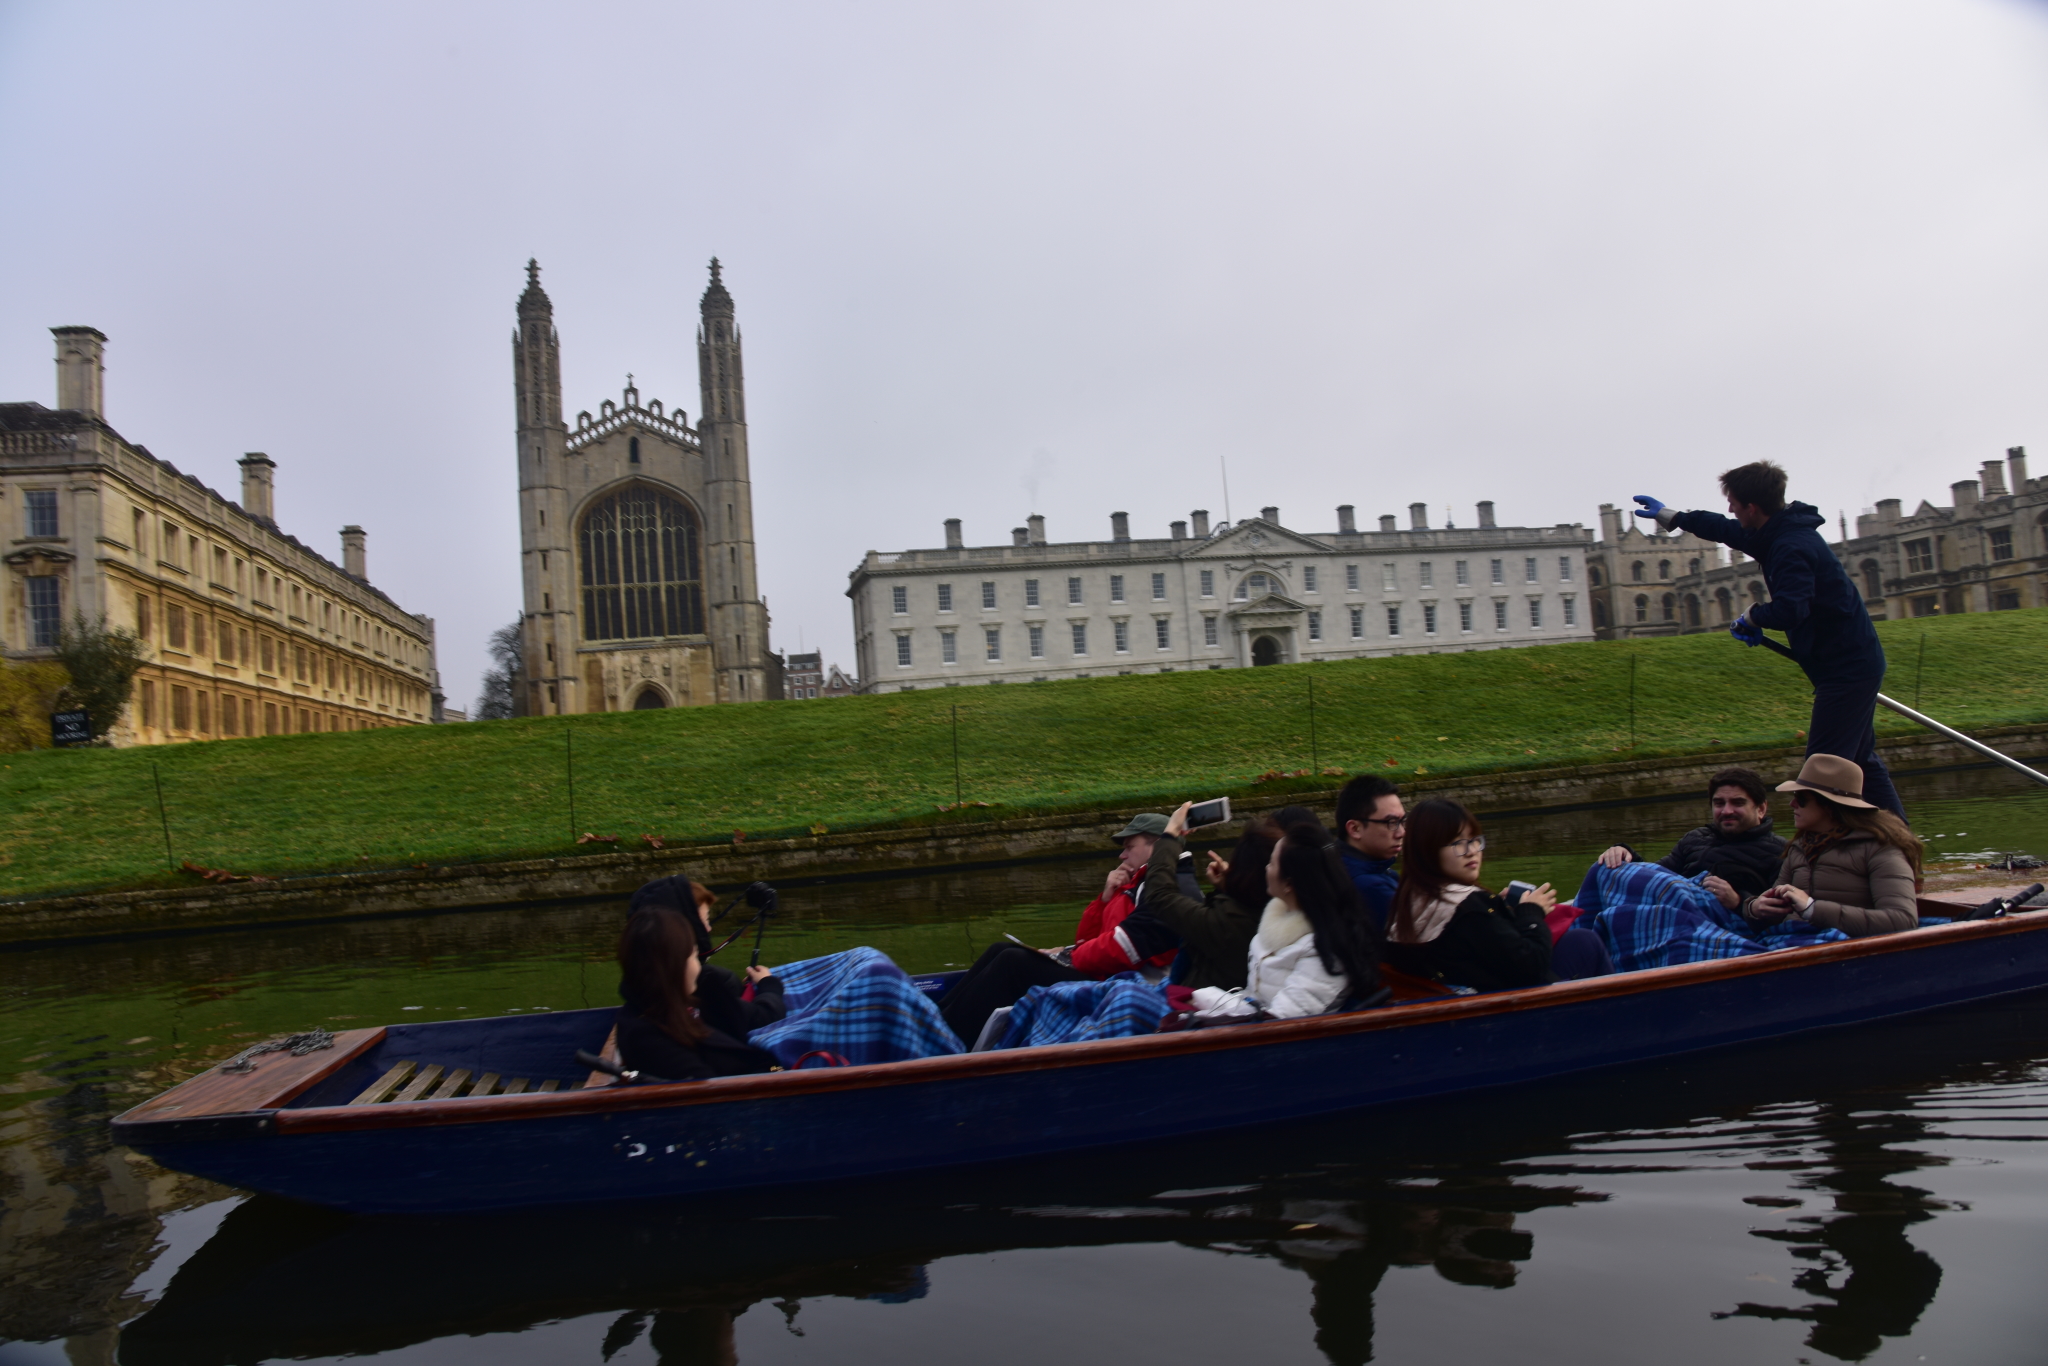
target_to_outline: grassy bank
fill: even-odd
[[[160,782],[173,859],[263,875],[568,854],[576,832],[687,839],[779,836],[921,821],[987,818],[1088,807],[1160,806],[1177,797],[1246,792],[1268,772],[1377,771],[1425,786],[1428,775],[1791,744],[1806,723],[1809,695],[1793,664],[1712,636],[886,694],[829,702],[794,702],[227,741],[127,750],[46,751],[7,756],[0,771],[0,895],[20,896],[172,881],[157,797]],[[1883,624],[1892,695],[1963,727],[2048,720],[2048,609]],[[1908,724],[1880,711],[1881,731],[1901,732]],[[1330,777],[1301,777],[1296,786],[1330,786]]]

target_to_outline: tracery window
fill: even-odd
[[[584,517],[580,537],[583,598],[583,633],[586,640],[642,639],[703,634],[705,627],[699,548],[699,524],[693,512],[680,500],[647,487],[633,486],[605,498]]]

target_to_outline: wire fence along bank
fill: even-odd
[[[533,719],[397,730],[6,756],[0,774],[0,896],[36,895],[192,877],[184,865],[262,876],[560,855],[590,836],[604,848],[723,839],[774,838],[925,821],[956,821],[1243,793],[1281,781],[1327,788],[1346,775],[1373,771],[1421,788],[1435,775],[1798,744],[1807,720],[1811,694],[1794,666],[1714,636],[890,694],[835,700]],[[1909,662],[1887,684],[1940,719],[1965,726],[2048,720],[2048,686],[2030,665],[2048,636],[2048,611],[1946,619],[1887,645]]]

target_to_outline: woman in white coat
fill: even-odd
[[[1316,1015],[1379,996],[1378,941],[1368,914],[1340,860],[1334,838],[1317,823],[1302,821],[1290,824],[1273,851],[1266,875],[1270,897],[1249,948],[1247,986],[1241,990],[1200,989],[1193,993],[1198,1017],[1212,1020],[1258,1016],[1285,1019]]]

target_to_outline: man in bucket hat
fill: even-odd
[[[1771,601],[1752,605],[1733,624],[1729,633],[1747,646],[1760,645],[1766,628],[1786,633],[1792,655],[1814,687],[1806,753],[1846,756],[1861,767],[1862,788],[1874,804],[1904,818],[1903,806],[1875,746],[1874,713],[1886,666],[1883,650],[1859,593],[1818,531],[1825,519],[1809,503],[1785,503],[1786,471],[1770,461],[1759,461],[1724,472],[1720,480],[1731,517],[1705,511],[1679,512],[1646,495],[1635,495],[1639,517],[1653,519],[1661,529],[1681,529],[1749,556],[1761,566]]]

